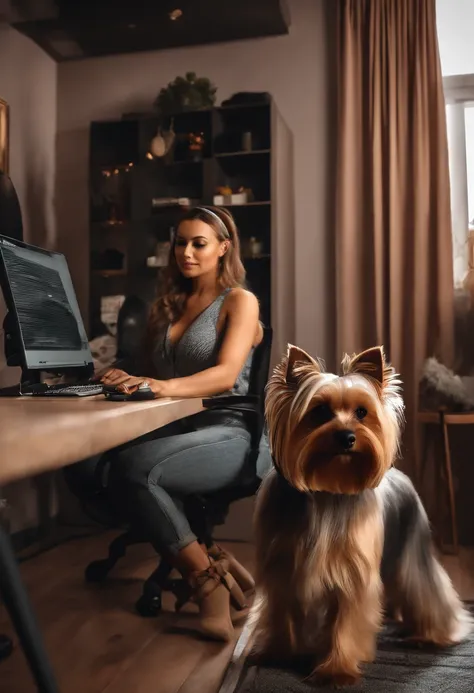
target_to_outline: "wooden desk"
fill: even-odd
[[[63,467],[115,447],[174,421],[197,413],[203,409],[202,399],[165,399],[143,402],[111,402],[99,397],[55,398],[24,397],[18,398],[0,398],[0,487],[13,481]]]
[[[115,447],[174,421],[197,413],[203,409],[202,399],[167,399],[143,402],[110,402],[100,396],[79,398],[0,398],[0,485],[62,467]],[[42,640],[6,533],[0,528],[0,590],[19,637],[37,686],[40,693],[58,693],[57,685],[43,646]]]

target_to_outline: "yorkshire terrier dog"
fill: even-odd
[[[389,606],[403,623],[403,631],[414,640],[442,647],[458,643],[470,633],[471,621],[447,575],[433,553],[429,523],[425,510],[409,478],[393,467],[397,456],[404,411],[400,381],[380,346],[342,360],[342,376],[326,373],[321,364],[297,347],[289,346],[287,355],[276,368],[267,387],[266,414],[274,469],[267,475],[258,494],[255,514],[258,595],[252,613],[255,655],[277,661],[300,660],[310,663],[310,680],[340,686],[355,683],[361,675],[361,664],[374,660],[377,635]]]

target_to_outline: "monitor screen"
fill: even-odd
[[[0,266],[7,308],[15,312],[26,368],[30,370],[35,369],[57,371],[64,369],[89,366],[92,361],[92,357],[66,260],[63,254],[48,251],[0,236]]]

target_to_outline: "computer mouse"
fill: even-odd
[[[154,399],[154,393],[147,384],[144,383],[139,386],[137,390],[131,394],[127,394],[123,392],[115,390],[116,391],[105,391],[105,396],[107,400],[114,401],[143,401],[150,400]]]
[[[148,384],[142,383],[144,384],[139,385],[138,389],[130,395],[128,397],[128,401],[133,401],[150,400],[156,398],[153,392],[150,388]]]

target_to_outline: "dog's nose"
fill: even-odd
[[[352,448],[356,441],[356,437],[354,433],[350,430],[337,430],[334,435],[337,442],[344,450],[348,450]]]

